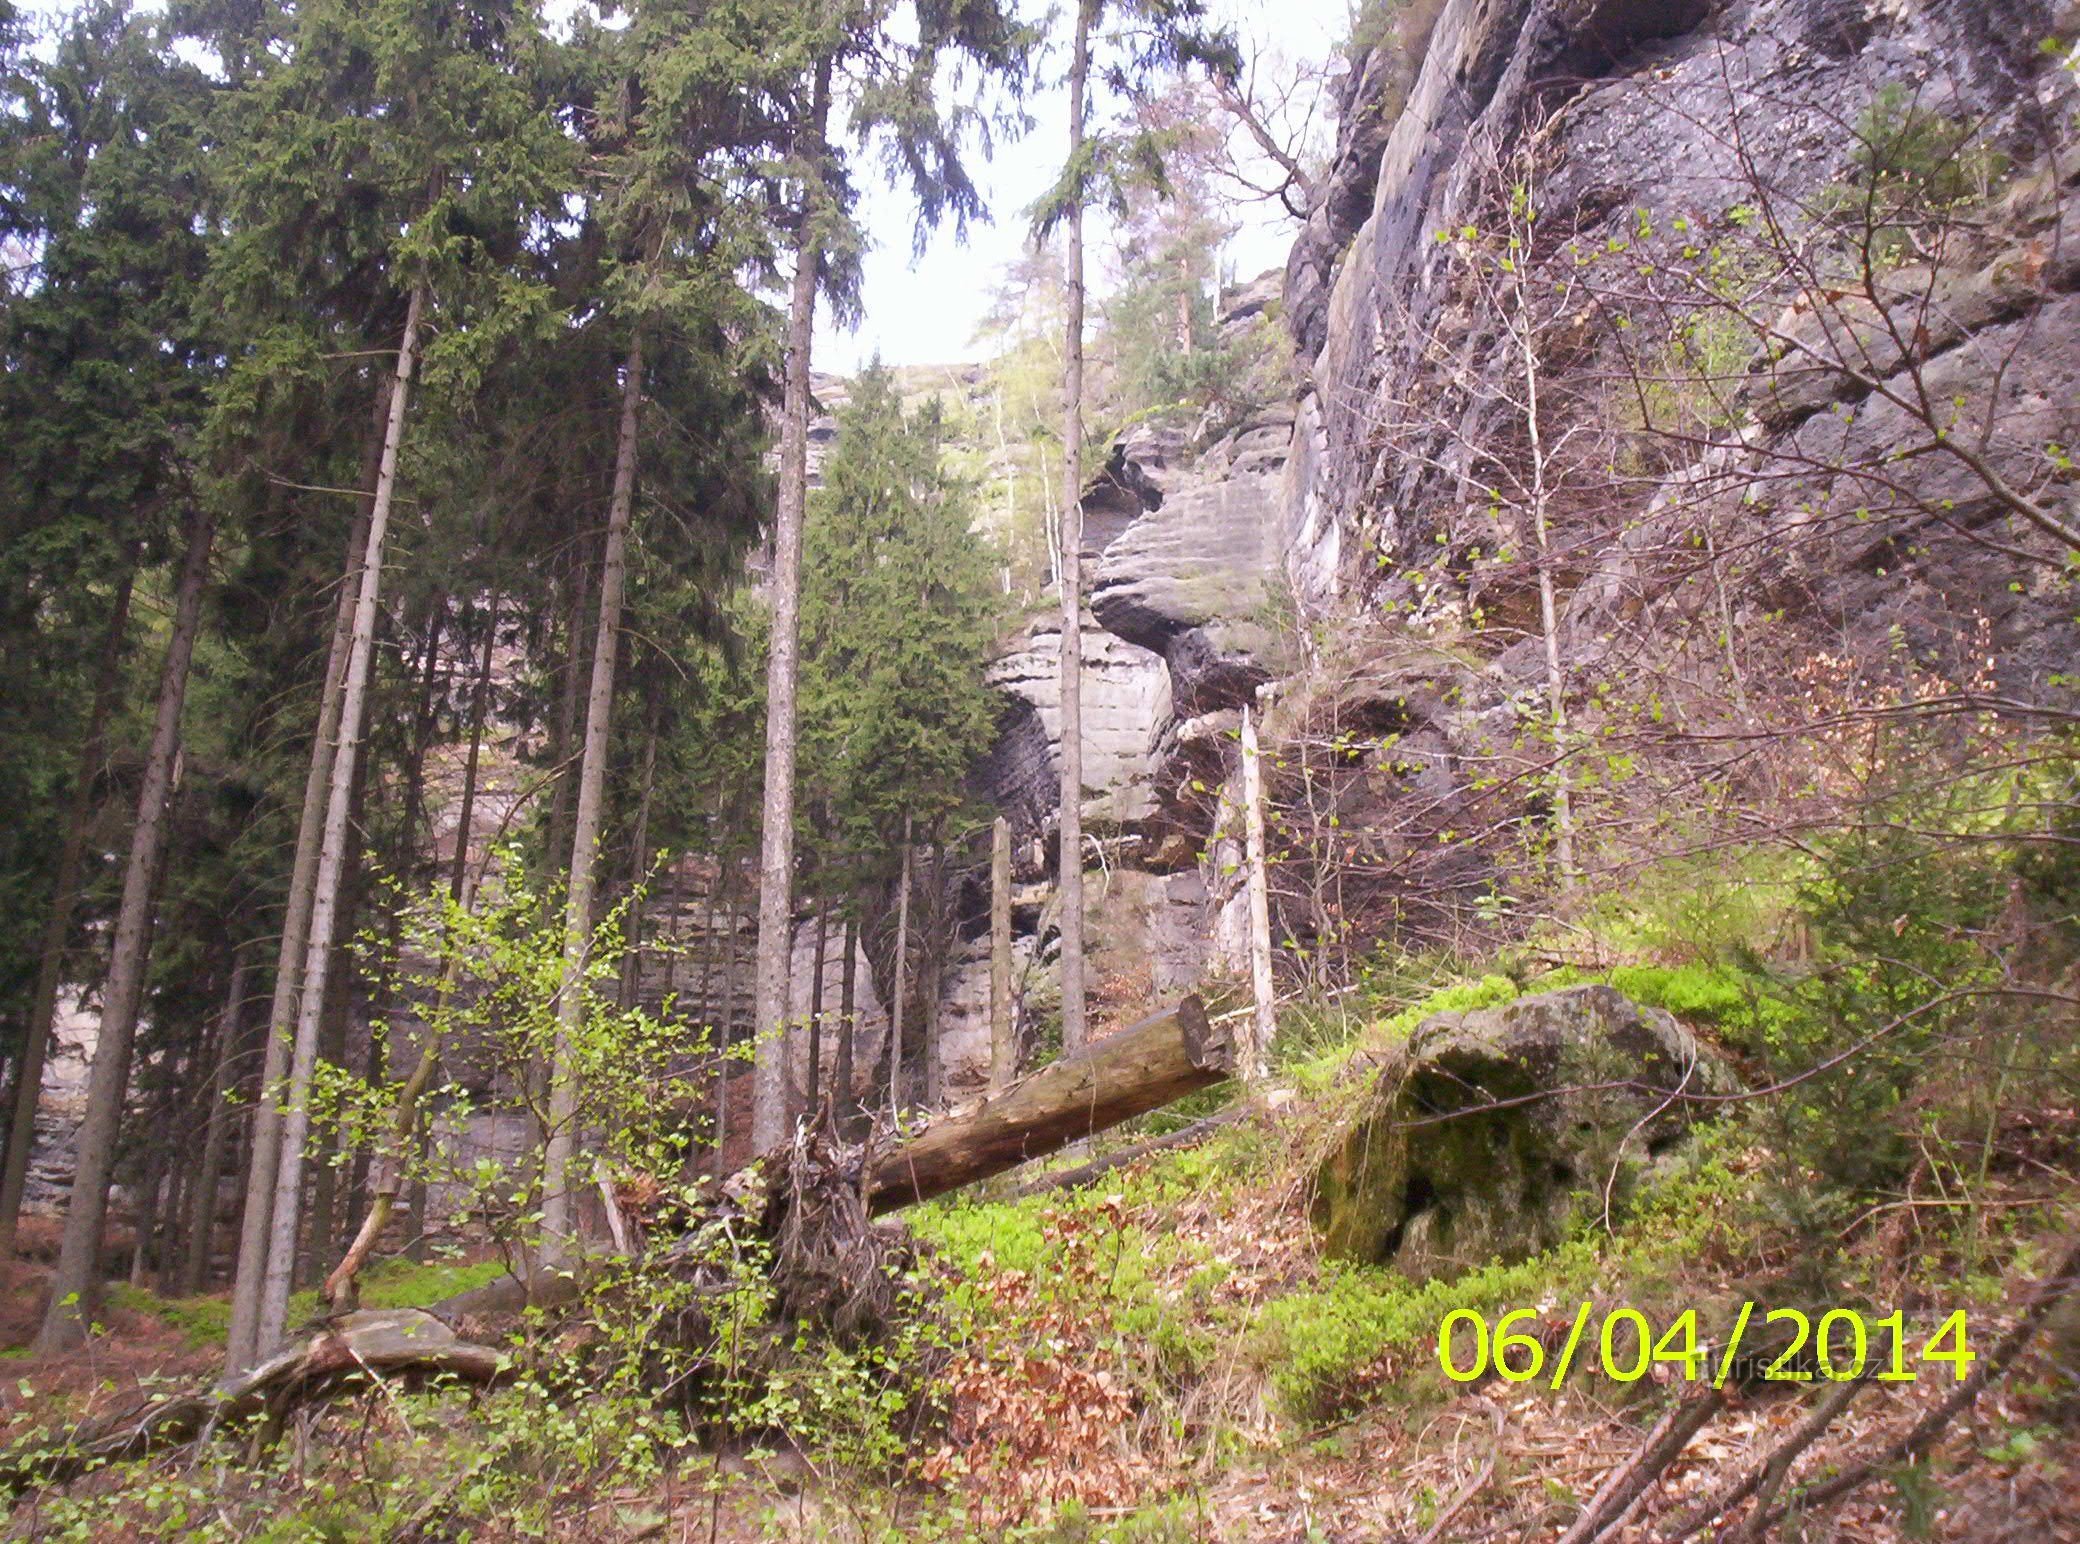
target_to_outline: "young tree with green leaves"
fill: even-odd
[[[370,495],[368,535],[349,584],[356,598],[339,673],[339,711],[310,880],[308,935],[300,959],[286,949],[277,969],[277,1017],[269,1036],[290,1046],[271,1188],[256,1160],[248,1197],[228,1360],[235,1367],[264,1352],[281,1335],[297,1252],[310,1098],[334,950],[382,584],[385,542],[396,493],[411,383],[421,364],[462,376],[481,371],[492,349],[535,326],[548,298],[541,283],[513,265],[528,232],[566,184],[570,150],[539,90],[540,38],[531,13],[452,0],[431,9],[388,0],[375,6],[305,5],[286,19],[276,47],[255,52],[255,74],[227,109],[240,153],[230,187],[235,226],[218,281],[232,297],[259,296],[252,319],[259,343],[240,364],[221,412],[220,437],[234,440],[263,370],[317,370],[334,353],[327,323],[369,332],[376,351],[397,297],[405,302],[384,393],[385,425]],[[342,317],[279,307],[283,269],[326,299],[351,275],[373,314]]]

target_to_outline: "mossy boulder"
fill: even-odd
[[[1665,1010],[1641,1008],[1610,986],[1586,985],[1528,996],[1499,1007],[1437,1014],[1425,1020],[1383,1066],[1376,1088],[1316,1177],[1315,1218],[1332,1256],[1395,1267],[1413,1278],[1449,1277],[1497,1260],[1516,1262],[1559,1244],[1584,1218],[1623,1204],[1651,1170],[1675,1158],[1695,1122],[1711,1110],[1680,1095],[1729,1093],[1738,1087],[1721,1062]]]

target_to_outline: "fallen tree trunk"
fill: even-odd
[[[948,1119],[875,1159],[862,1149],[833,1145],[820,1121],[797,1130],[792,1146],[771,1155],[747,1213],[727,1182],[713,1204],[747,1223],[746,1234],[772,1241],[781,1316],[797,1322],[813,1319],[848,1338],[872,1338],[894,1314],[893,1286],[909,1265],[900,1229],[871,1228],[867,1218],[974,1183],[1225,1079],[1233,1071],[1233,1047],[1194,996],[1028,1075],[969,1112]],[[348,1312],[226,1383],[159,1399],[0,1454],[0,1498],[202,1439],[225,1423],[265,1414],[273,1427],[292,1409],[371,1382],[449,1377],[475,1386],[497,1383],[511,1365],[502,1351],[464,1338],[474,1317],[570,1301],[584,1290],[584,1274],[566,1270],[526,1283],[508,1277],[426,1309]],[[736,1275],[691,1248],[669,1252],[664,1262],[702,1296],[725,1295],[737,1287]],[[1159,1147],[1206,1134],[1243,1112],[1218,1115]]]
[[[1234,1070],[1234,1049],[1226,1030],[1211,1024],[1198,997],[1190,997],[1021,1078],[971,1111],[943,1120],[875,1161],[867,1184],[869,1211],[876,1216],[978,1182],[1228,1078]]]
[[[1267,1108],[1258,1100],[1244,1100],[1166,1135],[1151,1138],[1071,1168],[1045,1173],[1016,1185],[1009,1193],[1012,1199],[1024,1199],[1036,1195],[1079,1188],[1149,1157],[1193,1146]]]
[[[191,1391],[138,1406],[117,1415],[76,1426],[51,1439],[22,1446],[0,1456],[0,1496],[12,1496],[26,1488],[63,1483],[100,1467],[181,1445],[221,1425],[267,1411],[277,1418],[299,1404],[326,1397],[343,1387],[395,1375],[417,1382],[443,1374],[477,1386],[497,1382],[510,1366],[504,1352],[464,1340],[430,1311],[408,1309],[351,1313],[332,1321],[306,1342],[285,1347],[250,1370],[214,1388]]]

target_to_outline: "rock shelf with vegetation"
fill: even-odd
[[[2080,10],[2065,0],[1366,0],[1319,42],[1244,0],[576,6],[327,0],[258,7],[0,4],[0,1056],[1,1485],[7,1537],[397,1540],[2013,1541],[2073,1538],[2080,1429]],[[1031,221],[965,362],[829,371],[827,320],[878,319],[887,173],[908,241],[985,215]],[[987,154],[1028,117],[1063,129],[1041,188],[1003,185]],[[1221,255],[1269,230],[1290,255],[1253,279]]]

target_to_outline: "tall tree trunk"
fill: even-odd
[[[110,973],[103,992],[101,1023],[89,1078],[85,1113],[77,1138],[77,1165],[49,1302],[35,1344],[36,1355],[55,1353],[83,1339],[100,1286],[100,1252],[111,1176],[129,1079],[132,1045],[144,991],[153,889],[166,832],[180,738],[180,724],[215,531],[214,514],[199,506],[190,512],[186,549],[176,591],[173,623],[161,674],[154,728],[143,776],[113,940]]]
[[[1081,614],[1083,339],[1085,300],[1083,214],[1085,191],[1080,181],[1072,191],[1066,216],[1065,287],[1065,345],[1061,548],[1060,733],[1059,896],[1061,908],[1060,968],[1064,1054],[1074,1054],[1086,1043],[1086,1017],[1081,808],[1083,777],[1080,700]],[[1096,0],[1078,0],[1069,83],[1070,169],[1080,180],[1083,161],[1090,32]]]
[[[1012,940],[1011,895],[1011,839],[1008,819],[1000,814],[993,822],[991,849],[991,937],[990,978],[991,1050],[989,1091],[993,1095],[1001,1091],[1015,1075],[1016,1053],[1015,1029],[1012,1022],[1011,967]]]
[[[246,950],[234,945],[228,992],[217,1029],[214,1059],[206,1095],[205,1133],[196,1180],[189,1197],[186,1247],[175,1289],[179,1296],[192,1296],[202,1291],[207,1282],[214,1243],[224,1153],[231,1122],[231,1072],[241,1048],[244,999],[250,971]]]
[[[259,1357],[258,1330],[275,1186],[279,1168],[282,1124],[280,1097],[292,1058],[301,971],[307,940],[324,816],[358,596],[357,586],[343,580],[337,599],[277,955],[258,1095],[248,1143],[247,1175],[232,1289],[226,1356],[227,1376],[247,1370]],[[386,382],[374,397],[375,422],[363,471],[369,496],[354,522],[341,572],[348,577],[362,572],[375,493],[380,484],[393,384]]]
[[[557,710],[550,727],[550,759],[554,774],[544,847],[550,862],[569,849],[573,780],[570,774],[574,743],[579,735],[578,718],[582,699],[580,686],[585,670],[584,643],[586,604],[590,591],[590,566],[581,558],[573,564],[566,630],[566,645]]]
[[[11,1258],[35,1132],[35,1121],[73,918],[80,890],[80,873],[95,778],[104,756],[107,724],[122,686],[122,650],[134,584],[136,559],[133,548],[118,580],[103,636],[88,727],[80,745],[57,868],[50,912],[47,916],[23,1048],[16,1067],[4,1164],[0,1169],[0,1260]]]
[[[932,837],[932,857],[925,890],[931,899],[926,911],[926,934],[922,956],[920,1005],[926,1106],[935,1112],[943,1107],[946,1088],[946,1072],[939,1035],[940,1027],[939,997],[943,975],[946,931],[942,904],[945,891],[945,850],[941,833],[935,828]]]
[[[309,1104],[326,982],[331,965],[341,886],[348,854],[349,821],[379,607],[384,540],[394,495],[411,378],[416,364],[424,290],[414,286],[400,346],[346,663],[336,747],[329,772],[326,814],[315,877],[288,1092],[281,1125],[280,1148],[255,1344],[271,1350],[284,1330],[298,1227]]]
[[[1526,278],[1520,271],[1515,279],[1518,338],[1525,391],[1524,412],[1532,468],[1531,511],[1538,558],[1538,583],[1549,720],[1554,761],[1552,778],[1556,864],[1562,890],[1573,889],[1579,876],[1576,852],[1565,679],[1560,646],[1560,631],[1549,524],[1548,456],[1543,437],[1534,318]]]
[[[298,1253],[293,1279],[300,1288],[319,1283],[331,1258],[338,1231],[340,1169],[336,1161],[339,1145],[338,1121],[326,1118],[311,1132],[310,1143],[315,1149],[311,1166],[307,1238]],[[318,1064],[338,1069],[346,1063],[351,1001],[354,991],[351,959],[328,993],[320,1023]],[[342,906],[341,936],[353,937],[354,929],[351,917],[358,908],[360,886],[358,873],[347,881],[355,896]]]
[[[145,1285],[146,1266],[159,1225],[163,1193],[168,1179],[167,1148],[171,1122],[166,1100],[150,1112],[144,1123],[147,1135],[141,1160],[142,1166],[133,1213],[133,1245],[128,1264],[127,1283],[134,1289]]]
[[[625,949],[616,1003],[625,1010],[635,1007],[640,993],[647,887],[650,876],[649,828],[655,792],[656,758],[659,736],[658,715],[654,707],[647,716],[639,776],[638,802],[632,828],[628,911],[624,926]]]
[[[173,1112],[173,1088],[166,1088],[166,1096],[143,1114],[146,1134],[137,1183],[137,1205],[131,1209],[131,1258],[129,1262],[129,1285],[144,1286],[146,1263],[154,1256],[160,1222],[166,1211],[166,1192],[173,1182]]]
[[[889,1073],[889,1111],[892,1124],[901,1116],[900,1077],[907,982],[907,962],[912,862],[912,819],[906,814],[900,864],[892,999],[889,1017],[890,1023],[888,1053]]]
[[[857,1123],[859,1103],[855,1086],[857,1029],[856,991],[859,938],[857,918],[848,913],[843,932],[843,958],[840,987],[839,1032],[834,1075],[838,1128],[849,1140]]]
[[[550,1129],[544,1155],[540,1262],[553,1269],[569,1258],[574,1244],[574,1207],[568,1174],[575,1148],[580,1093],[571,1064],[573,1042],[583,1022],[591,947],[597,854],[603,823],[605,779],[625,577],[627,535],[633,499],[644,363],[641,331],[631,341],[625,367],[613,486],[602,558],[600,594],[577,793],[567,893],[563,970],[557,1001],[558,1024],[550,1076]]]
[[[828,928],[828,917],[819,909],[816,916],[813,956],[811,996],[808,1029],[808,1062],[805,1081],[805,1104],[811,1110],[816,1110],[822,1090],[821,1064],[825,966]]]
[[[441,590],[431,600],[426,634],[419,663],[419,693],[408,757],[397,867],[400,873],[407,872],[417,855],[417,832],[424,813],[425,762],[438,726],[442,679],[439,671],[440,647],[448,613],[448,596]]]
[[[153,1257],[158,1292],[166,1296],[173,1296],[186,1249],[186,1222],[191,1195],[197,1180],[198,1151],[172,1134],[194,1129],[190,1126],[175,1124],[191,1118],[195,1110],[195,1100],[183,1096],[187,1087],[169,1093],[167,1173],[156,1246]],[[206,1078],[209,1064],[208,1047],[200,1047],[184,1069],[184,1084],[191,1086],[196,1078]],[[204,1039],[214,1039],[207,1030]]]
[[[808,116],[799,149],[804,185],[790,305],[771,589],[773,598],[768,667],[760,882],[753,1013],[755,1044],[752,1134],[753,1152],[762,1153],[781,1142],[787,1128],[785,1061],[792,926],[793,804],[797,731],[798,613],[802,536],[807,486],[807,435],[810,406],[810,367],[821,245],[817,235],[825,128],[829,110],[832,64],[827,55],[818,61]]]

